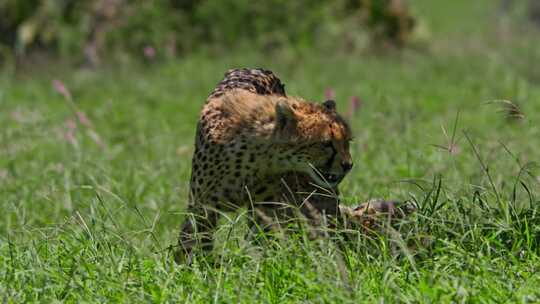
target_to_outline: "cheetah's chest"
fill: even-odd
[[[266,176],[266,171],[269,167],[269,161],[273,156],[263,155],[265,151],[268,151],[268,146],[251,143],[246,138],[239,138],[238,140],[223,144],[209,143],[202,140],[198,142],[193,158],[192,165],[191,192],[198,198],[210,198],[210,200],[215,200],[232,202],[235,204],[241,204],[250,199],[260,198],[262,196],[268,197],[267,193],[271,183]]]

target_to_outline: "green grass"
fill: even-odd
[[[499,47],[494,14],[477,5],[463,15],[460,5],[431,13],[433,1],[415,1],[432,29],[429,50],[383,55],[283,51],[270,57],[246,50],[218,56],[199,54],[180,60],[149,65],[88,70],[52,66],[18,73],[0,72],[0,298],[6,302],[177,302],[361,302],[540,302],[540,172],[537,165],[540,142],[540,89],[533,59],[540,56],[529,36],[506,37],[508,44]],[[195,126],[203,101],[226,69],[237,66],[262,66],[274,70],[287,85],[288,94],[321,101],[325,88],[334,89],[340,112],[347,113],[349,96],[359,95],[364,104],[350,119],[356,136],[352,150],[356,166],[342,184],[343,202],[351,205],[376,197],[416,200],[421,209],[398,229],[400,234],[357,237],[344,254],[345,270],[340,265],[340,255],[331,241],[307,241],[300,235],[260,248],[243,240],[244,214],[231,214],[223,223],[214,256],[220,263],[210,264],[200,257],[191,267],[174,265],[167,247],[174,244],[186,205]],[[75,141],[66,140],[70,122],[77,120],[68,102],[52,88],[52,79],[62,80],[70,91],[77,106],[93,123],[89,128],[78,122],[73,134]],[[510,122],[501,112],[501,104],[488,102],[505,99],[519,104],[526,119]],[[478,30],[476,24],[492,25]],[[347,273],[348,282],[342,281],[342,274]]]

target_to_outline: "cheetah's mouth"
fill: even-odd
[[[310,170],[310,175],[314,182],[321,186],[326,187],[331,186],[329,187],[333,187],[337,185],[343,179],[344,175],[340,174],[341,175],[331,173],[312,167],[312,170]]]
[[[325,180],[329,183],[332,184],[336,184],[340,182],[342,178],[342,176],[328,173],[323,173],[322,175],[324,179]]]

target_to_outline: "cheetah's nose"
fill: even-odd
[[[344,171],[347,172],[351,170],[353,166],[353,163],[351,162],[342,162],[341,165]]]

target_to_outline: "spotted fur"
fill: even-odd
[[[205,249],[211,249],[213,231],[221,211],[233,211],[246,206],[252,213],[253,225],[265,229],[273,229],[282,225],[283,220],[301,214],[313,225],[325,221],[320,217],[340,214],[336,197],[337,185],[352,167],[352,161],[349,151],[351,132],[347,124],[336,111],[334,102],[312,103],[296,97],[288,97],[280,80],[270,71],[259,69],[237,69],[226,72],[225,78],[209,96],[202,110],[197,128],[190,186],[189,215],[183,224],[179,239],[178,261],[191,257],[192,248],[198,243]]]
[[[258,95],[269,95],[286,96],[285,93],[284,86],[281,82],[271,71],[262,69],[250,69],[245,68],[241,69],[231,69],[226,72],[223,79],[209,96],[209,100],[220,96],[233,89],[242,89]]]

